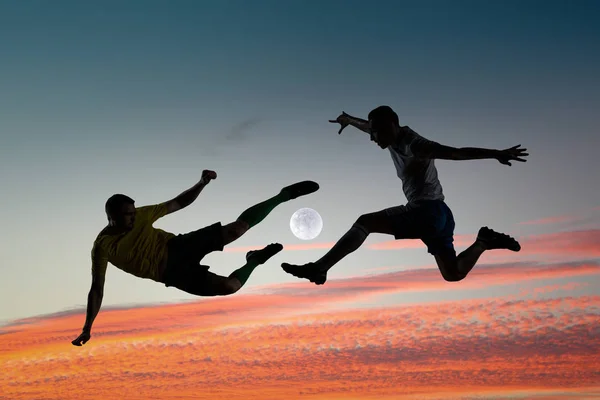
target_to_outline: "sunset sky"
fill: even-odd
[[[598,188],[600,105],[600,3],[593,1],[324,1],[98,1],[0,1],[0,178],[3,184],[0,241],[0,399],[408,399],[600,399],[600,192]],[[361,117],[382,103],[395,108],[401,121],[425,137],[452,146],[503,148],[521,144],[529,150],[529,162],[508,167],[493,161],[436,161],[446,199],[456,218],[455,246],[459,252],[471,244],[481,225],[508,233],[520,240],[522,252],[488,251],[465,281],[446,283],[420,241],[395,241],[384,235],[371,235],[363,247],[335,266],[323,287],[300,281],[281,271],[280,262],[303,263],[320,258],[360,215],[406,202],[389,153],[373,145],[364,134],[351,128],[337,136],[337,127],[327,122],[343,111]],[[320,192],[284,204],[222,253],[212,253],[202,261],[224,276],[243,265],[245,252],[277,241],[285,250],[257,270],[235,296],[201,299],[109,267],[102,309],[94,325],[91,341],[81,348],[70,345],[84,324],[86,299],[91,281],[90,251],[94,239],[105,224],[104,203],[112,193],[127,193],[139,206],[168,200],[196,183],[203,169],[214,169],[219,175],[190,207],[159,220],[155,226],[179,234],[217,222],[230,223],[246,208],[277,193],[284,186],[307,178],[321,183]],[[316,209],[324,219],[323,234],[311,241],[296,240],[288,227],[292,213],[303,206]]]

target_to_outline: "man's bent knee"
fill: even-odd
[[[233,294],[237,292],[242,286],[239,280],[235,278],[227,277],[229,278],[222,277],[218,277],[221,278],[219,282],[213,282],[210,286],[199,295],[204,296],[225,296]]]
[[[359,216],[357,220],[355,221],[354,226],[357,226],[367,231],[370,225],[371,221],[369,214],[364,214],[360,216]]]
[[[354,226],[360,228],[368,234],[374,233],[389,234],[393,234],[392,225],[388,216],[383,212],[376,212],[374,213],[364,214],[359,217],[354,224]]]
[[[240,290],[242,286],[241,282],[236,278],[228,277],[224,282],[223,287],[223,291],[225,295],[228,295],[233,294]]]
[[[445,254],[436,254],[435,258],[440,272],[445,281],[450,282],[458,282],[464,279],[466,277],[459,272],[456,257],[453,252],[448,252]]]
[[[376,230],[378,223],[381,218],[373,214],[364,214],[359,216],[353,225],[355,227],[362,230],[367,234],[369,234]]]
[[[229,224],[228,224],[223,227],[223,239],[225,244],[228,244],[236,240],[241,237],[244,233],[248,231],[249,226],[245,221],[238,220]]]
[[[442,275],[445,281],[450,282],[457,282],[462,281],[465,277],[460,275],[456,273],[448,273],[442,272]]]

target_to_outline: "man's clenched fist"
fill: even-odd
[[[207,170],[205,170],[202,172],[201,181],[203,184],[207,184],[212,180],[216,179],[217,177],[217,175],[215,171]]]

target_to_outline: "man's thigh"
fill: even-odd
[[[214,251],[222,251],[224,247],[223,236],[223,231],[221,223],[217,222],[209,226],[184,234],[178,235],[170,240],[168,246],[168,264],[189,264],[198,263],[208,254]]]
[[[165,280],[165,286],[169,287],[173,287],[197,296],[215,296],[229,294],[226,282],[228,278],[213,273],[209,271],[209,267],[204,265],[183,265],[169,270]]]
[[[448,261],[445,263],[448,268],[455,269],[456,263],[451,261],[456,258],[456,252],[454,246],[454,239],[455,221],[452,213],[450,209],[443,201],[436,205],[433,210],[433,219],[431,232],[423,236],[421,239],[426,246],[429,253],[439,258]]]
[[[449,249],[453,249],[454,221],[452,213],[446,204],[441,201],[424,201],[426,202],[410,203],[386,209],[385,211],[389,218],[392,226],[395,239],[421,239],[427,247],[429,253],[434,254],[438,252],[442,252],[446,253]]]

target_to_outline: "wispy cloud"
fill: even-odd
[[[573,229],[589,229],[598,226],[597,222],[598,216],[596,212],[600,210],[600,207],[582,209],[574,210],[569,214],[557,215],[520,222],[519,225],[538,226],[552,225]]]
[[[522,239],[522,243],[523,251],[530,254],[575,254],[582,258],[600,256],[600,229],[591,229],[587,230],[571,231],[539,235],[526,236]]]
[[[575,255],[582,259],[600,257],[600,229],[587,229],[585,230],[567,231],[555,233],[525,236],[518,238],[523,248],[519,253],[502,254],[512,260],[514,256],[521,257],[535,255],[550,255],[554,254]],[[393,250],[422,249],[426,248],[421,240],[406,239],[408,240],[390,240],[364,246],[370,250]],[[292,251],[330,249],[335,243],[314,242],[314,243],[284,245],[284,251]],[[454,243],[457,248],[466,247],[472,244],[476,237],[475,235],[456,235]],[[232,246],[224,249],[228,252],[245,252],[261,247],[257,246],[238,247]],[[489,252],[497,254],[499,252]]]
[[[263,119],[256,117],[252,117],[254,118],[249,118],[240,122],[232,127],[230,131],[223,137],[227,140],[236,141],[247,139],[246,134],[261,123]]]
[[[201,151],[207,154],[214,155],[220,153],[225,147],[246,141],[249,137],[249,132],[250,132],[264,121],[261,117],[251,117],[236,123],[228,129],[219,132],[213,136],[209,136],[201,148]]]

